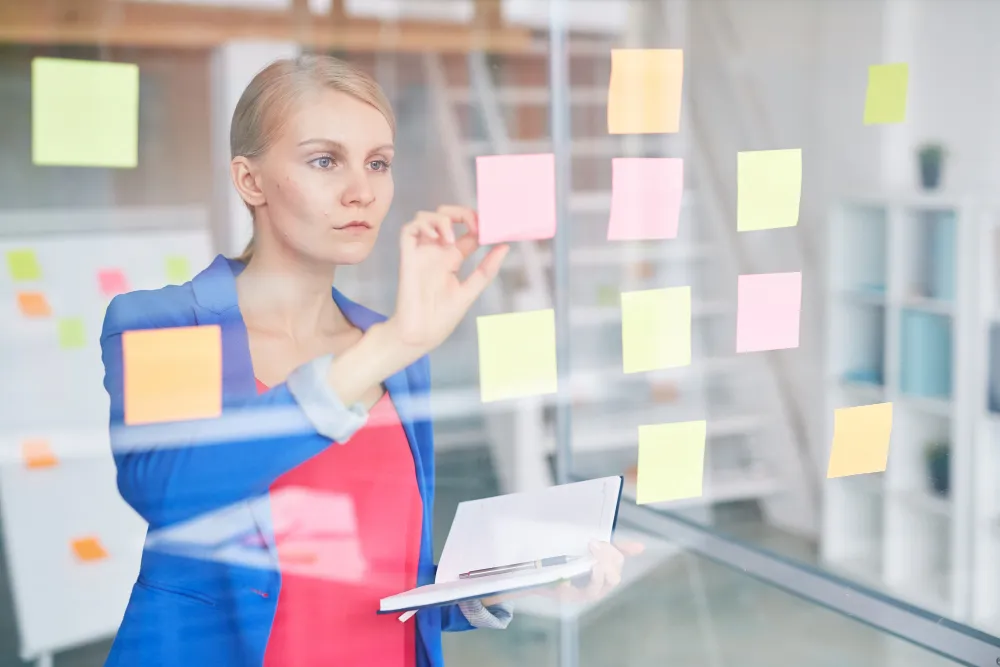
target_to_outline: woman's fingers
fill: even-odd
[[[502,244],[491,249],[476,268],[465,280],[460,287],[463,297],[463,305],[471,306],[498,273],[504,259],[509,251],[509,246]]]
[[[451,205],[443,205],[438,207],[437,213],[444,215],[454,222],[464,224],[475,237],[478,237],[478,217],[476,213],[473,209],[466,207]]]
[[[626,556],[632,556],[640,554],[644,552],[645,546],[643,543],[635,541],[617,541],[612,544],[616,549]]]

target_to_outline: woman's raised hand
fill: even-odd
[[[495,246],[463,282],[458,274],[463,263],[478,247],[478,220],[475,212],[468,208],[456,206],[441,206],[435,212],[421,211],[402,230],[399,281],[396,310],[387,323],[400,343],[413,351],[419,357],[440,345],[452,332],[478,297],[495,277],[510,247],[506,245]],[[463,224],[467,231],[459,237],[455,231],[456,223]]]

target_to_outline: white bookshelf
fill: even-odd
[[[992,441],[982,375],[988,339],[988,319],[996,309],[982,302],[986,275],[980,273],[987,206],[979,202],[933,195],[848,197],[834,206],[829,223],[830,249],[827,288],[826,434],[832,442],[834,409],[889,401],[893,403],[893,430],[886,472],[824,481],[822,559],[827,566],[859,582],[874,585],[934,613],[995,631],[1000,592],[997,564],[1000,560],[1000,530],[991,534],[983,528],[1000,504],[983,502],[998,471],[983,470]],[[934,489],[925,448],[936,442],[948,442],[950,455],[945,488]],[[979,558],[979,571],[973,571],[973,557]]]

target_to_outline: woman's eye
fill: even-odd
[[[320,157],[312,161],[312,164],[322,169],[327,169],[333,166],[333,162],[332,158],[328,157]]]
[[[386,161],[382,160],[376,160],[369,163],[369,166],[375,171],[386,171],[389,169],[389,165]]]

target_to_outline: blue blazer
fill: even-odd
[[[244,265],[220,256],[189,283],[116,296],[107,310],[101,340],[106,389],[110,397],[110,430],[120,495],[150,524],[140,571],[106,665],[116,667],[191,666],[240,667],[262,665],[281,585],[268,499],[268,488],[278,477],[330,446],[330,440],[316,432],[284,383],[258,395],[248,344],[247,331],[237,304],[235,278]],[[122,335],[125,331],[218,324],[222,337],[223,415],[221,419],[127,426],[123,419]],[[432,559],[432,521],[434,470],[432,426],[429,417],[429,364],[426,356],[384,381],[401,419],[412,453],[424,509],[417,585],[432,583],[437,569]],[[245,563],[219,558],[201,558],[152,547],[150,537],[168,528],[216,512],[256,530],[266,547],[260,550],[262,563]],[[440,632],[472,629],[456,604],[417,612],[417,666],[430,667],[443,665]],[[334,289],[331,296],[348,319],[362,330],[386,318],[350,301]],[[282,414],[282,429],[256,428],[256,415]],[[218,424],[238,423],[245,416],[249,427],[237,438]]]

